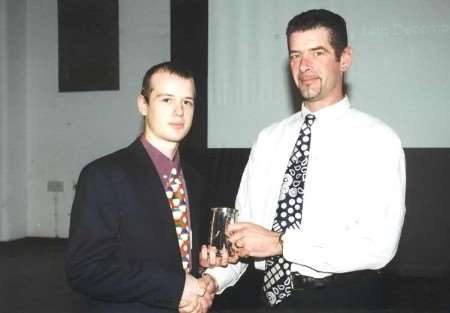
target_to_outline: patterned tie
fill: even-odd
[[[172,168],[171,170],[166,189],[166,193],[172,213],[175,224],[182,261],[182,264],[185,271],[190,271],[190,255],[191,245],[190,240],[191,234],[190,229],[186,196],[181,178],[178,176],[176,168]]]
[[[284,233],[289,228],[300,228],[303,205],[303,195],[307,169],[311,136],[311,126],[315,119],[315,115],[309,114],[306,116],[286,170],[281,188],[278,205],[272,228],[273,231]],[[284,299],[291,295],[291,281],[290,277],[291,271],[291,262],[287,261],[281,256],[274,256],[266,259],[266,265],[263,288],[268,301],[271,306],[281,303]]]

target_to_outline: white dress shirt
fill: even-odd
[[[395,256],[403,222],[405,211],[405,166],[404,155],[400,140],[392,129],[377,119],[350,107],[349,99],[345,96],[340,102],[313,113],[316,117],[311,133],[310,157],[306,177],[301,227],[297,229],[287,229],[284,236],[283,257],[292,263],[291,270],[310,277],[321,278],[332,274],[368,269],[381,269]],[[239,221],[256,223],[268,229],[272,227],[284,174],[305,116],[310,113],[304,105],[301,111],[261,131],[251,151],[249,159],[243,174],[235,205],[240,210]],[[219,286],[219,294],[224,288],[234,285],[246,269],[246,265],[240,262],[225,268],[208,269],[208,273],[214,276]],[[255,261],[255,268],[264,270],[265,260]]]

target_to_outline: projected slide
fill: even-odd
[[[299,106],[288,72],[285,27],[291,16],[312,8],[325,8],[337,12],[347,20],[350,44],[353,48],[353,64],[346,78],[349,89],[349,95],[353,106],[378,117],[394,128],[402,140],[404,147],[450,147],[450,2],[446,0],[387,0],[371,1],[349,0],[322,1],[294,0],[262,1],[258,0],[220,0],[209,2],[208,130],[208,147],[213,148],[228,148],[251,147],[259,131],[266,126],[293,113]]]

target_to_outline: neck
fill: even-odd
[[[315,100],[309,100],[311,101],[305,100],[304,103],[308,110],[314,113],[315,112],[326,107],[333,105],[340,101],[344,98],[344,94],[343,94],[338,95],[338,96],[326,99],[314,101]]]
[[[155,137],[148,134],[145,134],[145,139],[152,145],[168,158],[172,161],[174,157],[178,148],[179,143],[165,141]]]

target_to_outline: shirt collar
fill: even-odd
[[[177,170],[177,172],[180,172],[180,158],[179,153],[177,148],[173,160],[170,159],[145,139],[144,133],[140,136],[140,140],[144,147],[147,153],[153,162],[160,176],[168,175],[171,169],[175,167]]]
[[[339,118],[343,114],[350,108],[350,102],[347,96],[344,96],[344,98],[334,104],[325,107],[313,113],[306,107],[304,103],[302,104],[301,115],[303,121],[307,114],[313,114],[316,118],[316,122],[321,122],[319,123],[325,122]]]

